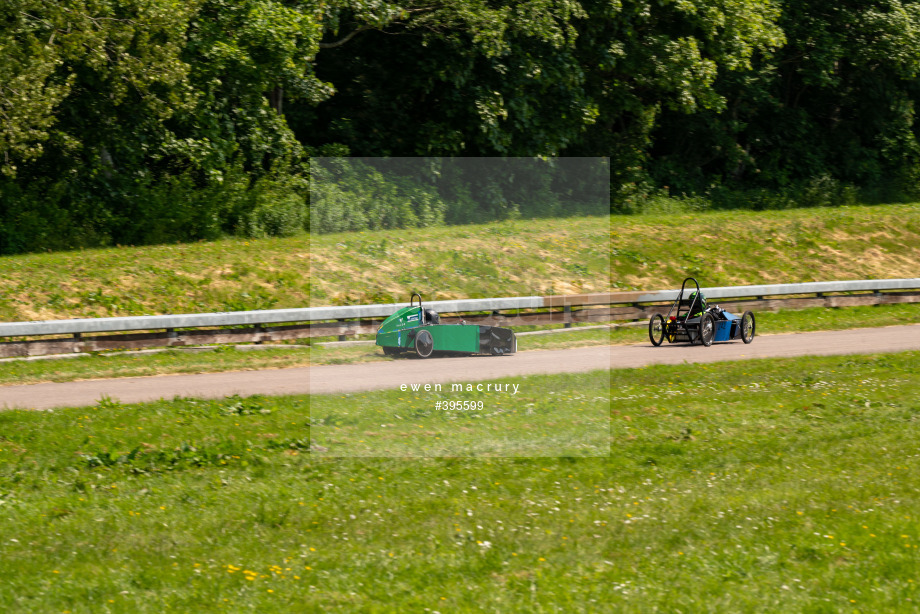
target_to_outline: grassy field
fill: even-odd
[[[0,414],[0,606],[4,611],[81,612],[241,611],[622,612],[856,612],[917,610],[920,558],[918,434],[918,352],[901,354],[756,361],[700,366],[661,366],[610,372],[610,452],[604,458],[320,458],[310,453],[311,419],[306,397],[171,401],[129,406],[104,401],[94,408]],[[370,393],[360,399],[369,410],[391,408],[389,393]],[[327,418],[322,405],[334,399],[314,398],[314,420]],[[553,381],[553,388],[594,386],[583,380]]]
[[[515,378],[520,394],[467,393],[462,399],[484,402],[482,412],[432,412],[435,394],[397,391],[323,396],[185,399],[127,406],[106,399],[90,408],[0,414],[0,610],[14,612],[308,611],[605,612],[919,611],[920,555],[917,352],[901,354],[755,361],[703,366],[662,366],[579,375]],[[915,276],[920,259],[920,207],[903,205],[758,213],[717,213],[510,223],[452,228],[305,237],[3,257],[0,269],[0,319],[17,320],[295,307],[394,300],[416,289],[428,299],[664,288],[692,273],[707,285]],[[226,348],[202,354],[97,355],[69,360],[0,363],[0,384],[388,360],[374,346],[281,347],[252,353]],[[920,305],[758,313],[758,334],[917,323]],[[519,338],[521,350],[647,341],[644,328]]]
[[[401,359],[384,356],[380,348],[373,345],[333,345],[308,348],[281,345],[256,351],[241,351],[232,346],[223,346],[209,352],[193,353],[186,350],[174,350],[152,354],[109,353],[64,359],[0,362],[0,385],[71,381],[89,379],[280,368],[314,365],[388,361]],[[885,326],[920,322],[920,303],[833,309],[814,308],[797,311],[756,313],[758,334],[770,334]],[[647,328],[643,325],[635,328],[572,330],[561,333],[518,337],[519,351],[544,350],[612,344],[648,343]]]
[[[339,395],[316,395],[310,398],[312,451],[319,456],[360,457],[598,457],[608,455],[610,440],[609,426],[610,384],[608,371],[584,374],[547,376],[526,376],[481,382],[445,384],[412,389],[413,382],[406,382],[406,389]]]
[[[231,239],[207,243],[121,248],[0,257],[0,319],[6,321],[299,307],[314,304],[339,304],[405,300],[410,292],[419,291],[429,300],[465,297],[563,294],[631,288],[652,290],[677,286],[686,274],[697,275],[705,286],[915,276],[920,264],[920,205],[894,205],[762,212],[740,212],[519,221],[482,225],[328,235],[247,241]]]

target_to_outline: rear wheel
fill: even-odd
[[[715,326],[715,321],[713,315],[706,313],[701,317],[700,324],[700,340],[703,346],[711,346],[714,338]]]
[[[754,314],[750,311],[745,311],[741,320],[741,333],[742,339],[745,344],[749,344],[753,339],[755,332],[755,321]]]
[[[652,344],[657,347],[661,345],[663,341],[665,332],[664,320],[661,314],[655,314],[650,318],[649,325],[649,337]]]
[[[424,358],[430,357],[433,352],[433,339],[431,333],[426,330],[422,330],[415,336],[414,346],[419,357]]]

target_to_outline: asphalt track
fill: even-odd
[[[423,359],[403,358],[387,362],[204,374],[122,378],[0,387],[0,408],[50,409],[55,407],[94,405],[103,395],[126,404],[179,397],[219,398],[234,394],[245,396],[256,394],[270,395],[344,393],[429,383],[466,382],[544,373],[580,372],[598,369],[638,367],[653,364],[700,363],[773,357],[895,352],[920,349],[920,324],[889,327],[758,336],[749,346],[737,341],[715,344],[709,348],[682,344],[653,347],[648,343],[623,346],[607,346],[525,352],[503,357],[476,356]]]

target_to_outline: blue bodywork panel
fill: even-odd
[[[716,324],[713,340],[714,342],[727,341],[731,339],[731,331],[733,322],[728,320],[718,320]]]
[[[739,335],[738,326],[740,321],[740,317],[723,310],[722,313],[728,320],[716,320],[716,327],[713,340],[714,342],[727,341],[731,340]]]

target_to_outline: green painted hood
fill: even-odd
[[[399,309],[393,314],[385,319],[378,330],[378,334],[408,329],[415,328],[421,325],[422,313],[422,308],[417,305]]]

